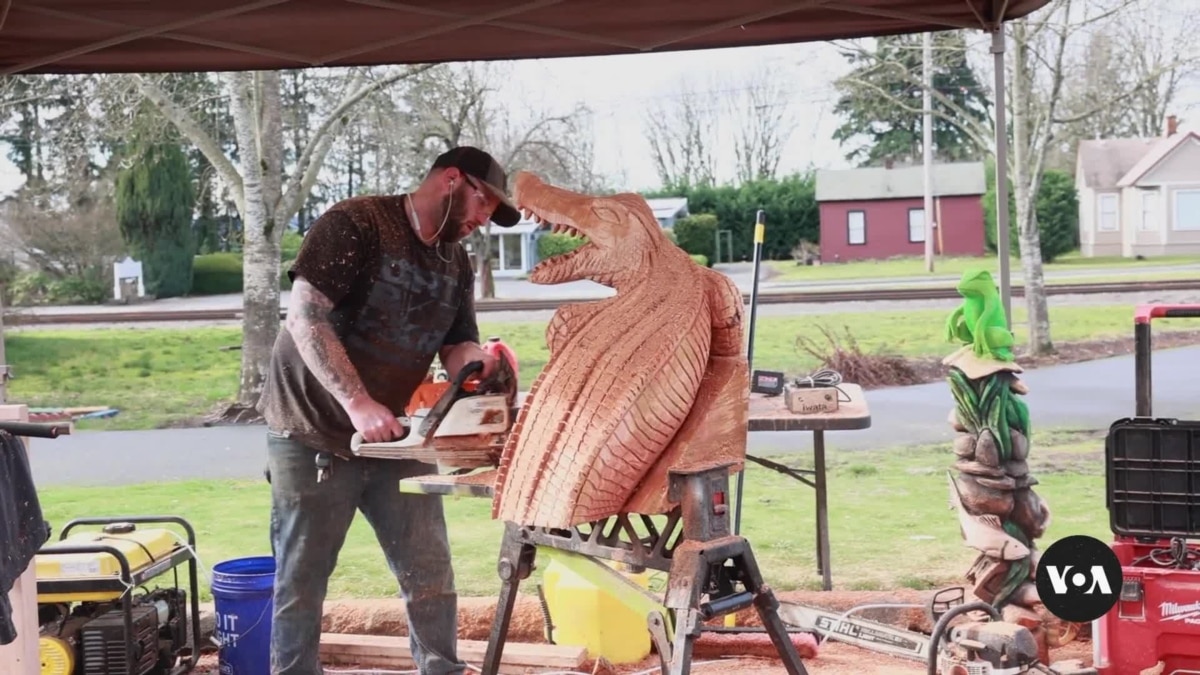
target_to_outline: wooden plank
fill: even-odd
[[[41,667],[38,650],[37,595],[35,565],[32,559],[28,566],[15,583],[8,596],[13,609],[12,619],[17,632],[16,641],[7,645],[0,645],[0,673],[16,675],[39,675]],[[28,407],[24,405],[0,405],[0,421],[28,421]],[[21,437],[28,450],[31,438]]]
[[[408,663],[405,667],[413,667],[412,657],[407,636],[322,633],[318,652],[322,659],[336,659],[344,663],[353,663],[365,666],[397,665],[402,662]],[[523,670],[530,668],[544,668],[557,670],[582,668],[588,657],[586,648],[534,643],[508,642],[503,649],[502,665],[518,668],[515,672],[538,672]],[[488,643],[483,641],[459,640],[457,644],[457,654],[460,659],[470,664],[482,664],[486,654]]]

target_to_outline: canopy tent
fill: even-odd
[[[610,55],[816,41],[963,28],[993,31],[1005,20],[1027,15],[1049,0],[796,0],[534,0],[516,3],[475,0],[398,1],[373,0],[1,0],[0,5],[0,66],[5,73],[210,71]]]

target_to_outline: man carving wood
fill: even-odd
[[[507,176],[493,157],[476,148],[460,147],[441,155],[417,190],[405,195],[356,197],[335,204],[312,225],[289,275],[294,282],[286,326],[277,340],[259,409],[268,424],[268,467],[272,490],[271,539],[277,566],[271,641],[271,675],[322,675],[317,652],[327,583],[356,510],[361,510],[373,529],[405,599],[412,653],[422,675],[461,674],[466,667],[456,656],[457,603],[441,497],[399,493],[401,478],[429,473],[431,466],[411,461],[352,457],[349,450],[352,435],[359,431],[367,442],[393,441],[404,433],[397,420],[437,355],[452,378],[467,362],[483,361],[485,378],[497,368],[494,359],[480,348],[474,308],[474,274],[461,240],[489,220],[506,228],[521,220],[507,197]]]

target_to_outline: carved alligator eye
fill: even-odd
[[[595,206],[591,208],[593,213],[598,219],[611,223],[616,223],[620,222],[619,214],[616,210],[605,206]]]

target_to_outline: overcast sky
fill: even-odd
[[[556,98],[566,106],[581,100],[595,111],[597,166],[602,172],[616,177],[625,188],[654,189],[659,181],[644,134],[643,118],[649,106],[679,98],[683,85],[705,93],[703,104],[717,108],[745,92],[757,73],[766,68],[790,97],[789,113],[797,122],[779,167],[782,174],[812,165],[823,167],[844,165],[837,143],[829,139],[838,122],[831,115],[833,96],[831,84],[836,74],[844,71],[843,60],[831,46],[808,44],[700,51],[517,62],[512,65],[515,83],[535,107],[552,103]],[[718,181],[733,178],[732,129],[726,126],[719,135],[724,142],[718,160]]]

